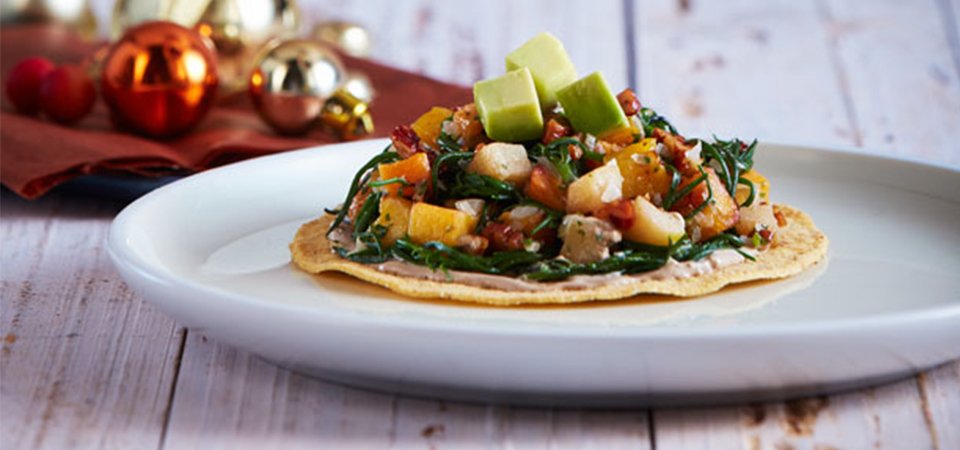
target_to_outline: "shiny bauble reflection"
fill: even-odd
[[[170,22],[148,22],[129,29],[111,48],[102,65],[101,88],[104,99],[111,111],[111,117],[118,127],[153,137],[169,137],[183,133],[199,123],[208,112],[216,96],[218,81],[215,56],[209,44],[195,31]]]
[[[319,23],[314,26],[311,34],[313,38],[332,45],[340,49],[345,53],[352,56],[361,57],[366,57],[370,55],[372,47],[372,40],[368,31],[363,27],[357,24],[343,21],[328,21]]]
[[[211,40],[216,48],[221,86],[221,92],[230,92],[243,89],[247,82],[253,61],[257,53],[268,40],[276,38],[285,39],[294,37],[299,32],[301,17],[300,12],[295,1],[291,0],[211,0],[193,28]]]
[[[249,81],[249,95],[260,116],[279,133],[290,134],[304,133],[315,125],[325,102],[342,84],[345,74],[341,61],[332,51],[322,44],[308,40],[291,40],[278,43],[265,49],[254,64]]]

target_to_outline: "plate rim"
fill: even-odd
[[[190,279],[179,277],[162,270],[158,270],[134,253],[125,241],[125,230],[138,212],[146,208],[169,191],[186,188],[195,183],[252,165],[263,164],[264,160],[300,159],[309,153],[334,151],[330,148],[387,144],[388,139],[372,139],[361,141],[321,145],[278,154],[267,155],[222,166],[177,180],[148,193],[124,208],[112,221],[107,239],[107,251],[117,269],[131,271],[141,278],[164,285],[196,292],[204,298],[212,297],[223,303],[238,303],[258,311],[272,311],[316,323],[336,322],[341,325],[349,323],[359,326],[385,327],[394,329],[490,336],[563,337],[617,339],[673,339],[678,338],[705,339],[738,339],[762,336],[797,336],[868,333],[883,329],[905,327],[940,321],[960,323],[960,303],[900,312],[879,313],[864,317],[832,318],[772,324],[700,325],[689,327],[668,327],[660,325],[649,325],[625,327],[605,327],[583,324],[561,327],[528,322],[520,324],[494,320],[449,322],[426,317],[407,317],[366,315],[351,311],[326,309],[322,307],[277,303],[261,297],[226,291]],[[863,148],[840,146],[819,146],[783,141],[764,141],[763,145],[792,147],[819,153],[834,153],[861,158],[876,159],[890,163],[914,165],[926,169],[943,170],[960,175],[960,166],[920,160],[912,157],[871,153]],[[151,303],[160,305],[166,301],[144,297]]]

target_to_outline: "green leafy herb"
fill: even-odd
[[[397,153],[388,151],[392,147],[388,146],[384,151],[374,157],[362,166],[353,179],[345,199],[340,209],[336,211],[336,216],[326,234],[329,234],[343,222],[349,210],[350,205],[360,189],[368,172],[375,168],[382,163],[389,163],[401,159]]]
[[[664,210],[668,210],[678,201],[690,193],[699,184],[707,181],[707,175],[701,167],[700,171],[701,175],[681,189],[677,189],[679,185],[679,173],[673,168],[673,178],[670,189],[663,199],[662,205]]]
[[[573,263],[565,259],[551,259],[538,263],[528,272],[524,274],[525,278],[538,281],[553,281],[567,278],[574,275],[585,275],[618,272],[629,274],[643,272],[656,269],[666,264],[668,256],[665,252],[638,250],[626,250],[615,253],[608,258],[596,262],[584,264]]]
[[[683,218],[688,220],[694,217],[704,209],[712,202],[713,202],[714,196],[713,190],[707,175],[702,167],[698,167],[702,177],[697,178],[703,178],[703,181],[707,187],[708,191],[708,195],[706,199],[692,211]]]
[[[545,157],[554,167],[564,183],[569,183],[575,180],[579,176],[580,170],[576,163],[572,158],[568,147],[571,145],[577,145],[588,159],[602,160],[602,155],[591,150],[582,142],[575,138],[569,137],[565,137],[553,141],[546,145],[538,143],[528,150],[528,155],[536,157]]]
[[[649,108],[643,107],[637,115],[643,124],[644,132],[645,136],[653,136],[653,129],[661,129],[672,134],[678,134],[676,128],[665,118]]]
[[[749,194],[747,198],[743,204],[737,206],[743,207],[747,207],[752,205],[755,199],[756,191],[755,185],[752,181],[741,176],[738,179],[738,184],[746,185],[749,189]]]
[[[521,268],[529,266],[543,257],[535,252],[520,251],[496,252],[488,256],[482,256],[472,255],[438,242],[431,241],[421,245],[416,244],[406,239],[399,239],[392,248],[394,255],[405,261],[426,266],[432,270],[460,270],[492,274],[509,274]]]
[[[446,197],[459,198],[481,198],[493,201],[518,201],[521,197],[518,191],[510,184],[488,176],[461,171],[456,174],[445,193]]]
[[[728,248],[735,249],[747,259],[752,261],[756,259],[748,254],[739,250],[744,244],[742,240],[737,236],[729,233],[722,233],[717,236],[709,240],[697,243],[694,243],[688,239],[681,240],[671,251],[673,258],[679,261],[696,261],[708,256],[718,250]]]
[[[448,122],[453,119],[446,119],[441,125],[441,130],[436,140],[438,148],[443,152],[459,152],[463,150],[457,138],[449,134],[444,131],[445,125]]]
[[[367,231],[370,225],[379,215],[379,204],[383,194],[382,192],[375,192],[366,198],[358,213],[354,225],[353,234],[355,238],[360,234]]]
[[[753,162],[753,155],[757,145],[756,139],[748,145],[738,139],[723,141],[714,136],[714,143],[702,141],[702,152],[705,164],[710,164],[716,168],[719,177],[730,194],[735,195],[736,186],[741,178],[741,174],[752,168]]]
[[[442,167],[447,164],[454,163],[462,163],[470,160],[474,157],[475,153],[471,152],[457,152],[444,153],[436,158],[431,169],[431,175],[432,185],[437,192],[441,187],[439,178]]]
[[[383,180],[372,181],[368,183],[367,186],[372,187],[380,187],[392,184],[399,184],[403,186],[410,186],[411,184],[405,179],[401,177],[392,178]]]

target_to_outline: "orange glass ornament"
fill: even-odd
[[[129,29],[112,47],[103,64],[101,83],[101,90],[116,125],[153,137],[169,137],[185,132],[200,122],[207,113],[216,97],[218,82],[215,57],[211,45],[193,30],[168,22],[148,22]]]

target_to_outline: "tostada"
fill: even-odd
[[[695,296],[717,291],[728,284],[792,276],[823,259],[829,242],[803,211],[771,201],[771,183],[752,166],[758,142],[683,137],[668,120],[642,104],[630,88],[615,94],[599,71],[580,78],[559,40],[544,32],[506,56],[506,74],[474,84],[474,103],[453,108],[435,107],[409,125],[393,129],[390,145],[358,170],[341,206],[302,226],[290,246],[295,265],[308,272],[339,271],[409,296],[440,298],[501,305],[566,303],[618,299],[646,293]]]

